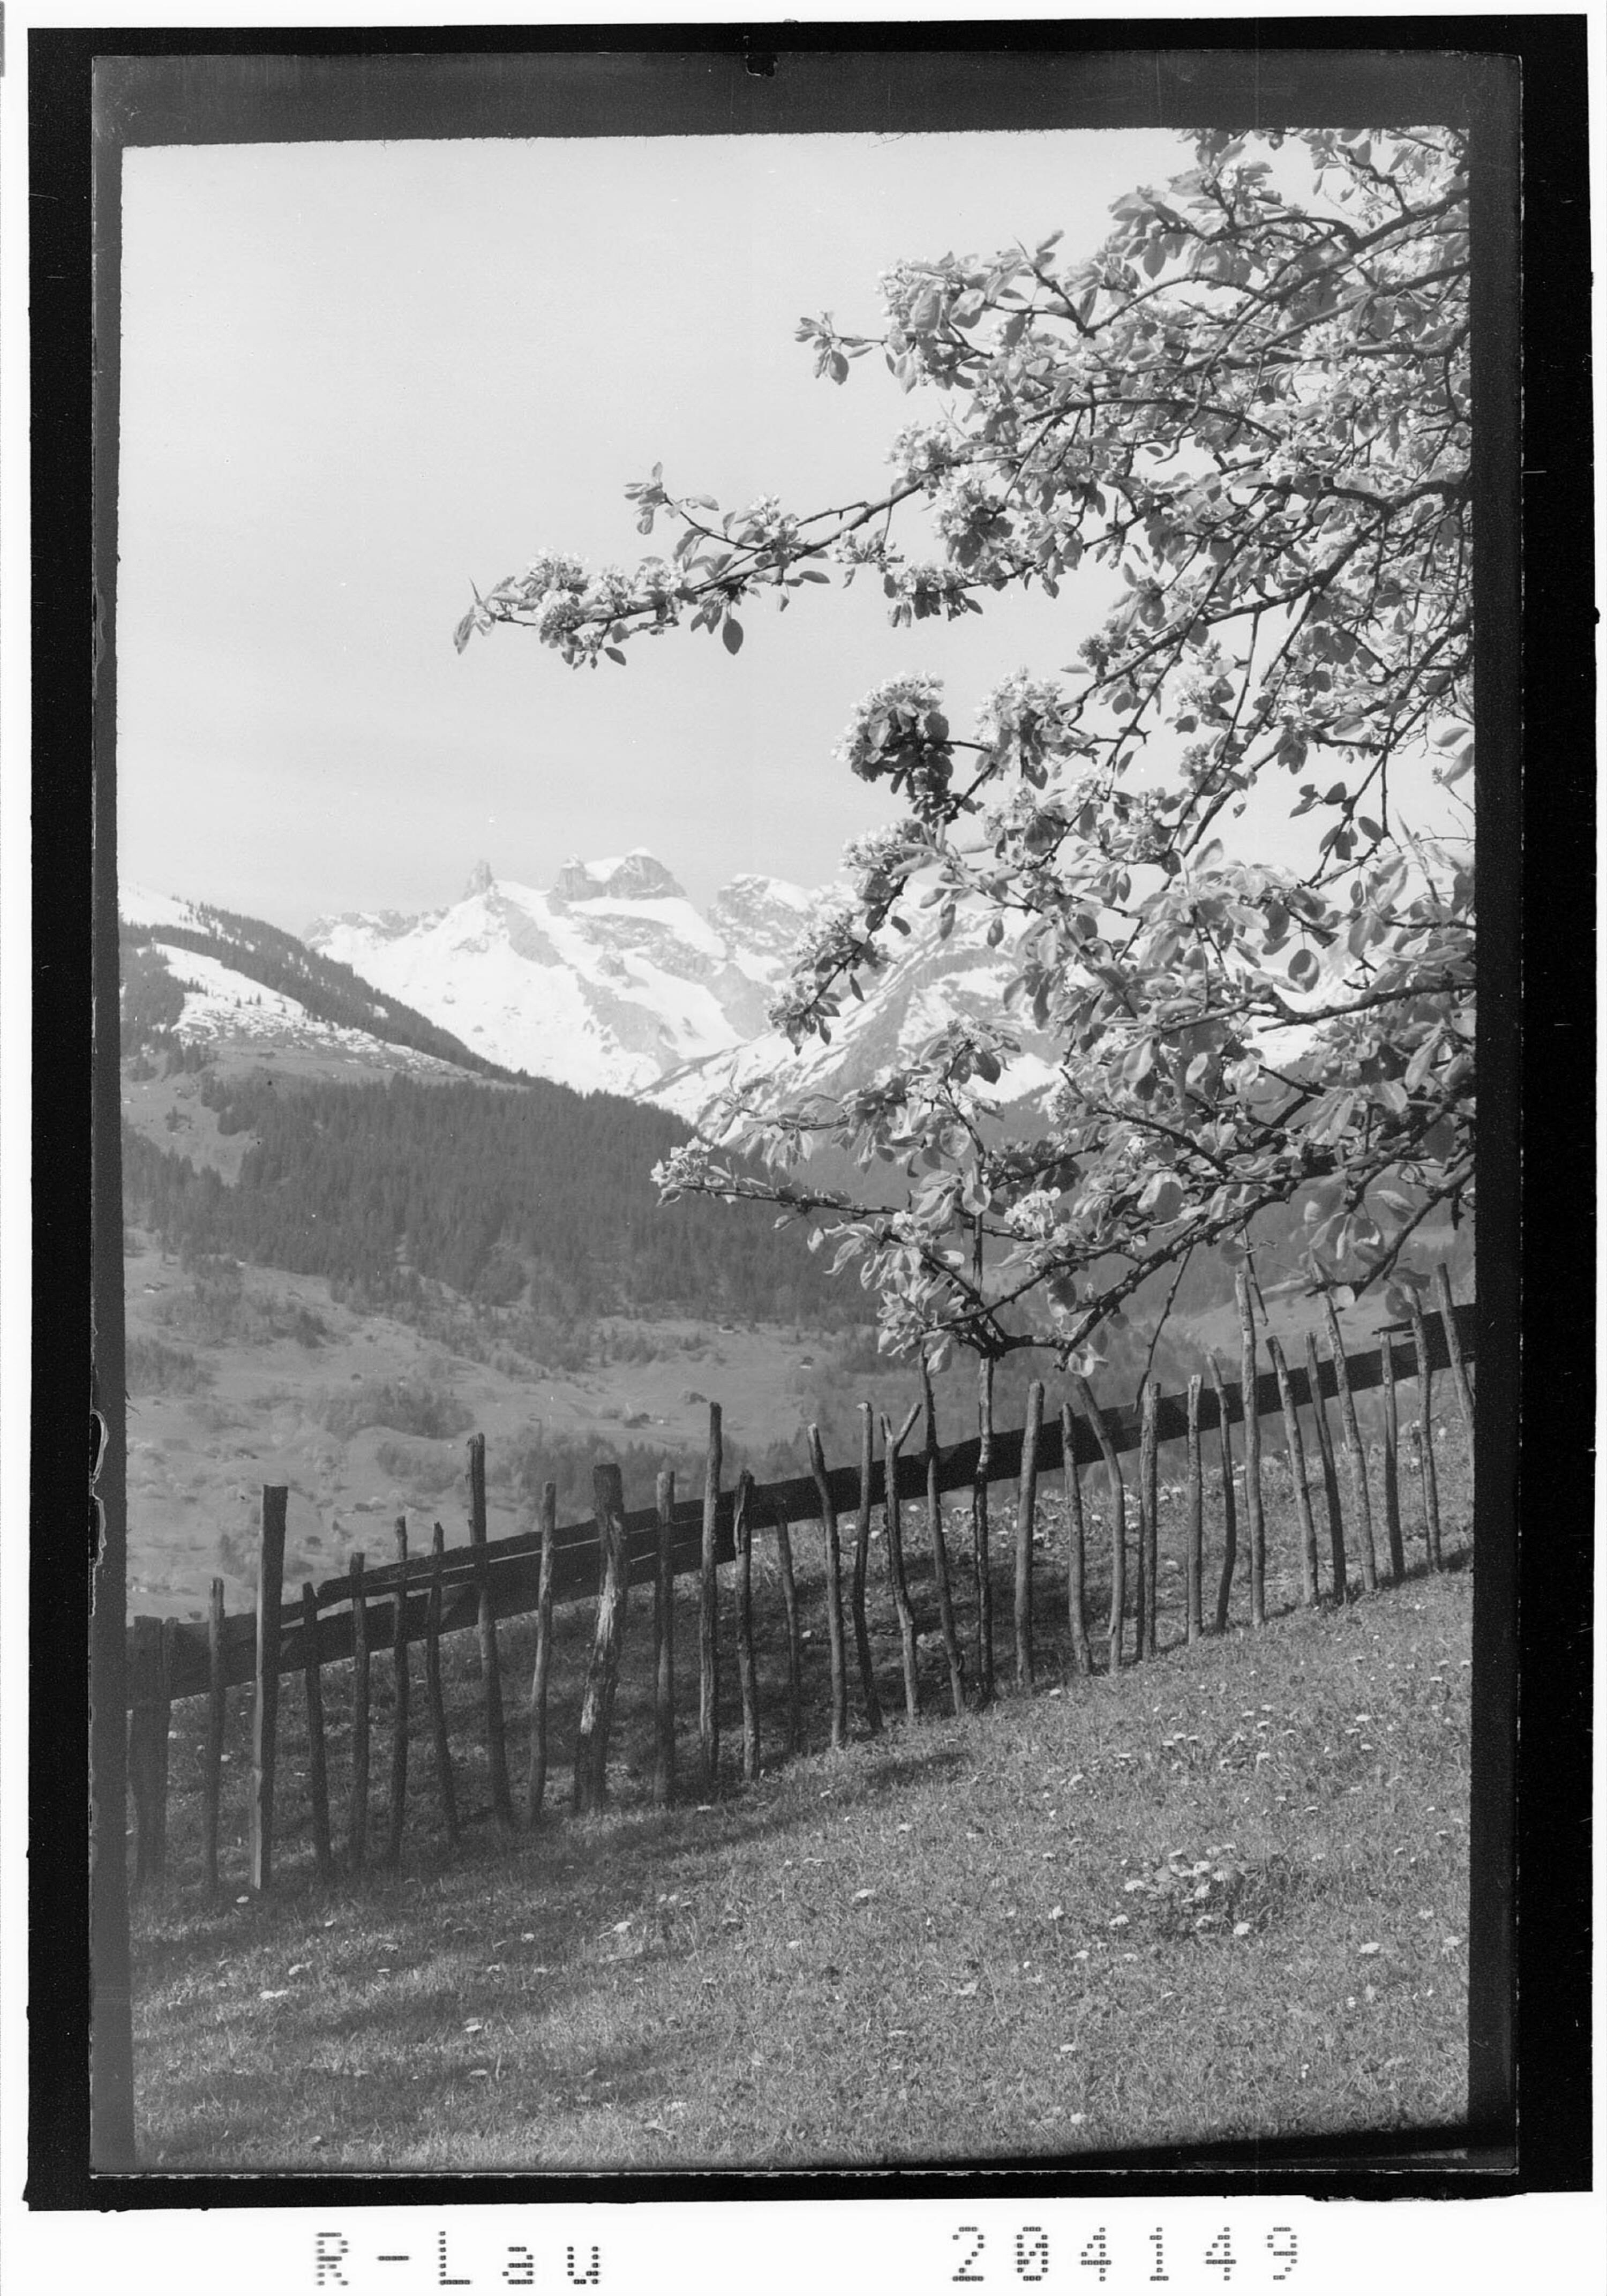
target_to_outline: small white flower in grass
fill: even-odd
[[[259,1993],[258,1998],[266,2002],[288,1997],[288,1988],[269,1989],[265,1988]]]
[[[876,1893],[873,1889],[868,1887],[858,1890],[855,1892],[853,1900],[856,1904],[866,1902],[873,1898]]]
[[[1047,1918],[1053,1921],[1059,1921],[1064,1918],[1064,1909],[1062,1905],[1058,1903],[1050,1909]]]
[[[1363,1956],[1378,1955],[1382,1949],[1380,1942],[1373,1941],[1361,1944],[1357,1950]]]
[[[489,2079],[491,2076],[488,2069],[479,2068],[470,2070],[468,2078],[475,2079]]]
[[[1067,2116],[1069,2126],[1079,2126],[1086,2122],[1086,2116],[1085,2112],[1078,2112]]]
[[[1346,1997],[1345,2006],[1349,2009],[1354,2009],[1357,2005],[1356,1997],[1350,1996]]]
[[[1129,1923],[1129,1917],[1124,1914],[1112,1917],[1108,1925],[1113,1927],[1127,1926]]]
[[[1063,2054],[1074,2053],[1078,2045],[1072,2041],[1060,2045],[1059,2054]]]
[[[1143,1890],[1147,1886],[1143,1877],[1136,1877],[1128,1880],[1124,1883],[1124,1892],[1130,1893]]]
[[[1241,1921],[1234,1925],[1233,1934],[1236,1938],[1242,1938],[1250,1934],[1251,1926],[1250,1923],[1245,1921]]]
[[[468,2033],[476,2033],[483,2029],[483,2021],[475,2019],[465,2021],[463,2030]]]
[[[234,1901],[237,1906],[245,1906],[250,1902],[249,1893],[239,1896]]]

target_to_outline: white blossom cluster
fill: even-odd
[[[947,422],[912,422],[900,430],[892,440],[887,457],[903,482],[931,487],[946,474],[972,457],[961,436]]]
[[[968,535],[983,535],[1003,529],[1004,511],[1002,496],[990,487],[986,478],[975,472],[953,474],[936,494],[932,516],[938,534],[952,546]]]
[[[663,1201],[672,1201],[684,1193],[697,1193],[709,1168],[710,1158],[708,1146],[701,1142],[691,1141],[679,1145],[653,1168],[651,1177]]]
[[[1034,1189],[1021,1197],[1008,1210],[1007,1224],[1013,1234],[1025,1240],[1045,1240],[1054,1234],[1058,1222],[1057,1198],[1048,1190]]]
[[[1077,731],[1074,711],[1059,685],[1052,680],[1036,679],[1024,668],[1001,682],[983,699],[976,716],[978,740],[993,750],[1002,764],[1013,758],[1026,767],[1037,768],[1045,757],[1062,753],[1075,742]],[[1030,777],[1041,781],[1041,774],[1034,771]]]
[[[954,567],[928,562],[899,568],[891,577],[894,586],[894,603],[890,611],[890,619],[897,626],[940,614],[951,620],[973,609],[967,578]]]
[[[609,566],[600,570],[587,585],[583,594],[587,611],[602,619],[613,619],[627,611],[636,602],[638,583],[618,566]]]
[[[857,704],[843,735],[834,748],[833,756],[861,775],[880,753],[881,736],[872,729],[895,716],[919,716],[940,709],[943,685],[939,678],[918,675],[887,680],[874,688]]]
[[[783,561],[798,554],[800,545],[799,521],[794,513],[784,512],[777,496],[767,496],[758,498],[732,525],[745,545],[765,548]]]
[[[931,840],[922,834],[921,824],[907,819],[885,825],[849,842],[843,851],[841,866],[851,875],[859,902],[869,906],[890,898],[913,872],[928,865],[933,857]]]
[[[521,584],[532,597],[554,590],[579,591],[585,588],[588,578],[583,562],[572,554],[559,553],[539,553],[527,564]]]

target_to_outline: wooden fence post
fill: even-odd
[[[1441,1545],[1432,1422],[1432,1374],[1423,1313],[1415,1290],[1409,1292],[1411,1321],[1418,1368],[1420,1444],[1419,1463],[1430,1566],[1436,1572],[1442,1567]]]
[[[1382,1333],[1382,1343],[1383,1450],[1382,1473],[1386,1529],[1392,1576],[1398,1582],[1405,1577],[1406,1564],[1399,1499],[1398,1468],[1398,1414],[1395,1379],[1392,1342],[1388,1333]]]
[[[1032,1631],[1032,1544],[1036,1518],[1037,1458],[1045,1397],[1043,1382],[1033,1381],[1029,1389],[1026,1420],[1023,1430],[1015,1532],[1014,1574],[1014,1631],[1017,1687],[1031,1686],[1035,1674]]]
[[[353,1697],[348,1862],[353,1872],[361,1872],[366,1867],[368,1825],[370,1667],[365,1585],[365,1556],[362,1550],[354,1550],[350,1557],[353,1658]]]
[[[1125,1492],[1119,1461],[1100,1407],[1086,1378],[1078,1376],[1076,1389],[1095,1432],[1106,1468],[1110,1496],[1111,1568],[1107,1669],[1111,1676],[1120,1670],[1126,1598]]]
[[[928,1521],[941,1628],[949,1673],[953,1710],[956,1718],[964,1711],[963,1663],[956,1632],[942,1521],[941,1498],[939,1484],[939,1456],[934,1397],[930,1362],[922,1355],[921,1367],[926,1424],[924,1449]]]
[[[1311,1388],[1314,1420],[1321,1461],[1330,1537],[1331,1568],[1334,1599],[1342,1604],[1349,1600],[1348,1565],[1343,1522],[1333,1446],[1322,1376],[1322,1363],[1315,1336],[1308,1332],[1306,1340],[1308,1375]]]
[[[512,1816],[507,1762],[499,1657],[488,1569],[485,1471],[485,1438],[482,1432],[471,1436],[468,1444],[471,1507],[471,1538],[478,1576],[478,1636],[483,1681],[490,1792],[495,1818],[501,1828],[511,1827]]]
[[[553,1636],[553,1579],[557,1495],[556,1482],[548,1479],[543,1485],[538,1511],[540,1548],[539,1553],[536,1640],[528,1719],[529,1762],[527,1773],[524,1817],[527,1829],[537,1825],[544,1806],[548,1764],[547,1702]]]
[[[994,1365],[991,1357],[982,1357],[979,1364],[979,1459],[972,1490],[972,1543],[976,1606],[975,1641],[979,1702],[986,1706],[995,1695],[996,1684],[990,1546],[989,1480],[993,1438]]]
[[[1444,1260],[1439,1260],[1435,1268],[1436,1294],[1443,1322],[1453,1378],[1456,1387],[1466,1434],[1467,1460],[1470,1476],[1474,1472],[1475,1450],[1474,1401],[1469,1374],[1464,1357],[1447,1267]]]
[[[227,1692],[225,1677],[223,1643],[225,1587],[221,1577],[210,1581],[208,1628],[209,1705],[202,1776],[202,1859],[204,1885],[209,1894],[215,1894],[219,1887],[218,1843],[222,1758],[226,1730]]]
[[[1067,1596],[1072,1670],[1086,1676],[1092,1673],[1092,1660],[1087,1638],[1085,1606],[1086,1536],[1080,1479],[1075,1452],[1075,1424],[1070,1403],[1062,1403],[1061,1413],[1063,1481],[1068,1517]]]
[[[1257,1336],[1248,1271],[1241,1266],[1234,1279],[1241,1332],[1242,1406],[1243,1414],[1245,1507],[1250,1551],[1250,1617],[1253,1628],[1265,1624],[1265,1518],[1262,1489],[1260,1428],[1257,1403]]]
[[[1303,1603],[1308,1607],[1315,1607],[1318,1603],[1317,1563],[1315,1524],[1311,1507],[1303,1442],[1288,1366],[1280,1342],[1269,1333],[1267,1344],[1278,1387],[1284,1427],[1291,1484],[1300,1532],[1300,1558]]]
[[[266,1486],[262,1489],[257,1617],[256,1671],[250,1837],[251,1889],[263,1893],[271,1886],[283,1582],[288,1488]]]
[[[1226,1633],[1228,1622],[1230,1599],[1237,1553],[1237,1521],[1235,1480],[1228,1405],[1224,1380],[1214,1353],[1208,1353],[1207,1364],[1218,1413],[1218,1459],[1224,1515],[1224,1550],[1214,1617],[1214,1631],[1218,1636]]]
[[[753,1476],[745,1467],[740,1475],[734,1501],[734,1538],[736,1550],[738,1669],[742,1715],[742,1774],[745,1784],[757,1782],[760,1767],[759,1724],[757,1679],[753,1645],[751,1585],[752,1514]]]
[[[1141,1400],[1139,1593],[1136,1644],[1144,1657],[1154,1658],[1158,1645],[1158,1444],[1156,1417],[1159,1391],[1156,1382],[1145,1378]]]
[[[784,1508],[778,1500],[774,1505],[774,1517],[777,1540],[777,1551],[787,1630],[789,1699],[787,1751],[790,1755],[800,1752],[803,1743],[802,1665],[800,1621],[789,1522]]]
[[[603,1583],[598,1603],[594,1646],[588,1666],[577,1740],[574,1777],[574,1806],[580,1815],[600,1810],[605,1801],[607,1754],[627,1611],[627,1559],[622,1480],[619,1466],[604,1463],[594,1468],[594,1496],[598,1535],[603,1555]]]
[[[1376,1559],[1365,1454],[1362,1443],[1342,1337],[1331,1292],[1323,1293],[1325,1318],[1333,1356],[1342,1430],[1351,1484],[1360,1523],[1360,1561],[1365,1590],[1370,1595],[1377,1591]]]
[[[1203,1486],[1200,1420],[1200,1410],[1203,1382],[1202,1374],[1195,1374],[1189,1378],[1187,1392],[1187,1443],[1188,1484],[1185,1570],[1185,1633],[1190,1645],[1200,1640],[1202,1630],[1202,1571]]]
[[[407,1767],[410,1689],[407,1656],[406,1596],[407,1540],[406,1517],[397,1518],[396,1537],[398,1580],[393,1619],[393,1732],[386,1863],[392,1870],[399,1866],[404,1830]]]
[[[700,1591],[700,1739],[705,1791],[712,1797],[717,1787],[719,1740],[717,1702],[717,1596],[716,1537],[722,1463],[722,1416],[720,1405],[711,1402],[704,1495]]]
[[[304,1640],[304,1679],[307,1724],[308,1759],[308,1791],[313,1832],[316,1868],[319,1881],[327,1882],[333,1873],[320,1660],[317,1640],[318,1611],[316,1591],[312,1582],[304,1582],[301,1595],[301,1613]]]
[[[832,1696],[831,1745],[835,1751],[847,1743],[847,1684],[840,1590],[840,1554],[838,1520],[830,1488],[818,1426],[812,1424],[808,1429],[808,1454],[816,1486],[825,1551],[825,1590]]]
[[[165,1878],[165,1780],[163,1775],[167,1726],[162,1694],[162,1621],[155,1617],[143,1616],[133,1620],[129,1642],[128,1777],[135,1824],[135,1891]]]
[[[455,1846],[460,1835],[439,1655],[445,1533],[439,1521],[432,1527],[431,1556],[426,1619],[426,1689],[430,1715],[437,1782],[447,1844]]]
[[[882,1718],[877,1689],[866,1611],[866,1581],[872,1510],[871,1483],[873,1463],[873,1422],[872,1404],[865,1401],[859,1406],[862,1417],[860,1479],[850,1595],[850,1606],[867,1728],[873,1736],[882,1730]]]
[[[889,1577],[900,1636],[906,1720],[913,1723],[919,1718],[918,1660],[913,1610],[909,1596],[903,1547],[901,1503],[897,1484],[901,1444],[914,1420],[906,1421],[903,1433],[894,1430],[890,1418],[884,1414],[881,1421],[884,1459],[884,1520]]]
[[[656,1482],[656,1556],[653,1620],[653,1669],[655,1711],[655,1756],[652,1796],[655,1806],[668,1807],[675,1794],[676,1748],[674,1681],[674,1587],[673,1524],[676,1478],[672,1468],[660,1471]],[[550,1534],[544,1517],[543,1530],[544,1555],[551,1545]]]

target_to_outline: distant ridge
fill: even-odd
[[[313,1020],[335,1029],[354,1030],[384,1044],[439,1060],[470,1074],[501,1082],[522,1081],[518,1073],[471,1049],[456,1036],[398,997],[372,986],[348,964],[329,957],[279,927],[225,909],[128,887],[119,898],[119,931],[124,950],[184,950],[294,1004]]]

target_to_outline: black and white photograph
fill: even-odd
[[[1501,57],[1345,52],[1249,86],[1236,57],[1170,55],[1163,99],[1128,97],[1131,60],[1045,52],[988,101],[897,102],[875,58],[743,52],[101,58],[96,68],[97,564],[111,650],[95,753],[115,847],[116,1127],[96,1142],[119,1311],[96,1331],[105,1443],[93,1627],[95,2162],[164,2177],[574,2177],[1070,2168],[1131,2159],[1462,2160],[1510,2078],[1510,1784],[1475,1789],[1488,1659],[1511,1644],[1510,1373],[1513,1150],[1477,1120],[1490,1050],[1474,865],[1514,834],[1516,724],[1481,618],[1514,614],[1513,90]],[[1027,2225],[1016,2277],[1083,2279]],[[1299,2280],[1270,2232],[1240,2277]],[[1165,2276],[1153,2245],[1093,2268]]]

